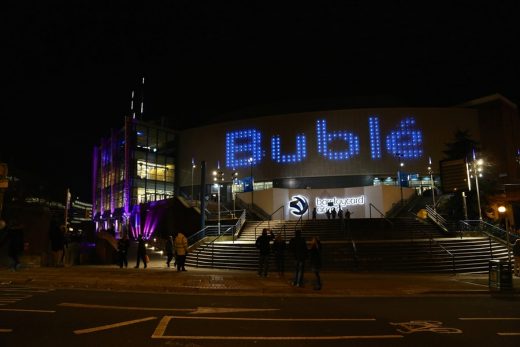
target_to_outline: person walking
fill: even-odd
[[[63,265],[62,261],[64,254],[65,241],[64,228],[60,226],[59,222],[55,217],[51,221],[49,229],[49,237],[51,245],[51,249],[53,257],[53,263],[52,265],[57,267]]]
[[[333,207],[331,213],[332,219],[336,219],[336,216],[337,212],[335,208],[336,207]]]
[[[514,272],[515,276],[520,277],[520,238],[518,239],[517,239],[513,246],[514,266]]]
[[[268,269],[269,265],[270,245],[270,241],[275,237],[271,229],[269,236],[268,233],[268,229],[264,228],[261,235],[257,239],[255,243],[256,248],[259,250],[259,260],[258,275],[260,276],[267,277]]]
[[[9,271],[16,271],[20,269],[21,264],[19,258],[23,252],[24,248],[24,226],[19,222],[17,218],[13,218],[7,230],[7,241],[8,239],[7,248],[7,253],[9,260]]]
[[[129,241],[128,237],[125,232],[122,236],[118,241],[117,247],[118,245],[119,264],[120,268],[123,268],[123,265],[126,269],[128,266],[128,260],[127,256],[129,247]]]
[[[144,265],[144,268],[147,268],[146,255],[146,247],[142,235],[138,235],[137,257],[136,264],[135,268],[139,268],[140,264],[141,259],[142,260]]]
[[[175,238],[174,243],[175,254],[176,256],[177,271],[187,271],[185,268],[185,264],[186,258],[188,251],[188,242],[186,237],[180,232],[178,232]]]
[[[314,290],[321,290],[321,283],[320,272],[322,264],[322,250],[321,243],[318,236],[314,236],[311,241],[309,251],[311,269],[315,275]]]
[[[172,258],[173,260],[174,252],[173,238],[171,235],[166,239],[165,246],[165,250],[167,257],[167,259],[166,264],[169,269]]]
[[[331,212],[330,209],[327,209],[326,214],[327,219],[330,220],[331,216]]]
[[[314,207],[312,213],[312,220],[316,220],[317,216],[317,212],[316,207]]]
[[[303,287],[304,283],[304,276],[305,262],[307,255],[308,249],[305,240],[301,234],[301,230],[295,230],[295,236],[290,240],[289,245],[289,249],[293,254],[295,262],[295,267],[294,278],[292,282],[293,286]]]
[[[272,247],[273,251],[275,255],[275,260],[278,274],[279,278],[284,276],[285,262],[285,255],[286,243],[284,239],[282,238],[281,233],[278,233],[275,238]]]

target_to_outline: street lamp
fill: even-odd
[[[478,212],[479,216],[479,220],[482,220],[481,205],[480,199],[479,184],[479,177],[482,177],[482,167],[484,163],[482,159],[480,159],[476,160],[476,157],[474,151],[473,154],[473,160],[470,165],[470,168],[473,174],[469,177],[473,179],[472,175],[476,176],[475,177],[475,185],[477,196]],[[469,185],[469,189],[471,190],[471,185]]]
[[[505,216],[505,221],[506,237],[507,246],[508,258],[509,269],[511,269],[511,262],[510,247],[509,228],[509,221],[507,216],[504,215],[507,210],[505,206],[499,206],[498,209],[498,211],[500,214]]]
[[[221,221],[220,200],[220,193],[221,183],[224,179],[224,175],[223,171],[220,170],[220,165],[218,162],[218,166],[217,170],[213,171],[214,181],[217,188],[217,196],[218,216],[218,235],[220,235],[221,229]]]
[[[401,168],[404,167],[404,163],[402,159],[403,158],[403,154],[399,153],[396,153],[396,155],[399,161],[398,173],[398,177],[397,178],[399,183],[400,191],[400,196],[401,206],[402,206],[404,201],[403,196],[403,192],[401,176]]]
[[[194,158],[192,158],[191,178],[191,206],[193,206],[194,187],[194,182],[193,184],[194,176],[194,171],[196,167],[194,160]]]
[[[254,187],[253,170],[253,159],[251,156],[248,160],[248,161],[250,165],[250,171],[251,197],[251,207],[253,207],[254,203],[253,199],[254,197]]]
[[[233,168],[232,179],[232,184],[233,202],[233,210],[232,215],[234,219],[235,217],[235,213],[236,191],[238,183],[238,172],[234,169]]]
[[[429,157],[429,164],[427,169],[430,176],[431,189],[432,193],[432,200],[434,212],[436,212],[435,193],[435,187],[433,177],[433,172],[432,168],[431,157]]]

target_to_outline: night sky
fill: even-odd
[[[48,188],[59,190],[70,187],[74,196],[90,201],[91,149],[114,128],[119,128],[129,111],[131,90],[135,89],[141,76],[145,77],[145,120],[165,117],[172,126],[179,129],[240,117],[256,110],[277,109],[301,111],[321,105],[390,106],[449,106],[494,93],[500,93],[516,103],[520,103],[520,61],[518,52],[520,39],[520,6],[517,1],[463,2],[371,1],[306,2],[232,1],[146,1],[136,6],[123,1],[62,1],[7,2],[2,6],[3,78],[3,94],[0,141],[0,159],[21,172],[34,174],[44,179]]]

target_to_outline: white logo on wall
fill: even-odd
[[[315,201],[316,210],[318,214],[323,214],[329,209],[336,208],[337,211],[340,207],[342,208],[347,206],[358,205],[365,205],[365,195],[361,195],[356,197],[350,197],[340,198],[336,197],[328,198],[316,198]]]
[[[308,210],[308,202],[307,198],[301,195],[297,195],[292,197],[290,203],[289,201],[290,213],[295,216],[299,217],[305,214]]]

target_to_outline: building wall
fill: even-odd
[[[191,186],[191,163],[193,158],[198,163],[205,159],[208,170],[207,182],[211,181],[211,173],[219,161],[224,171],[230,174],[233,168],[237,169],[240,177],[250,176],[251,172],[256,181],[290,178],[358,175],[387,176],[396,176],[399,160],[395,153],[405,153],[403,172],[411,172],[426,173],[428,158],[432,158],[434,171],[438,171],[438,161],[442,159],[445,143],[453,141],[455,130],[460,129],[469,130],[473,138],[478,141],[481,137],[478,122],[478,113],[476,109],[454,108],[407,108],[361,109],[298,113],[264,117],[217,124],[204,127],[185,130],[180,135],[179,169],[178,176],[180,186]],[[297,136],[302,134],[306,137],[305,153],[300,150],[301,158],[295,158],[296,162],[279,162],[283,155],[296,155]],[[278,135],[280,140],[280,157],[273,156],[272,142]],[[250,131],[251,136],[242,138],[232,138],[240,131]],[[370,131],[370,118],[377,118],[378,123],[377,127],[372,122],[372,134]],[[251,145],[251,141],[254,148],[239,150],[239,146]],[[419,135],[414,144],[410,135]],[[258,143],[252,141],[253,137],[258,135]],[[253,158],[252,168],[247,160]],[[196,168],[195,177],[199,177],[200,173]],[[380,152],[374,151],[377,147],[379,142]],[[374,130],[375,126],[379,131],[379,135]]]

